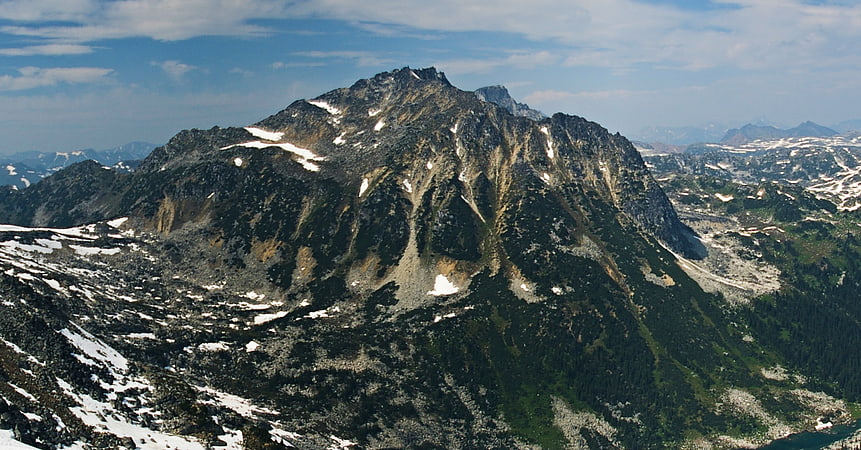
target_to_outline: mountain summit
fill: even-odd
[[[474,92],[479,99],[500,105],[516,116],[526,117],[536,121],[544,119],[546,116],[542,113],[529,107],[528,105],[520,103],[514,100],[504,86],[498,85],[480,88]]]
[[[754,375],[775,361],[727,315],[723,298],[705,292],[682,270],[696,265],[680,257],[701,255],[704,249],[678,216],[630,142],[583,118],[561,114],[532,121],[452,86],[440,71],[402,68],[302,101],[250,126],[183,131],[151,153],[136,172],[121,175],[91,162],[74,165],[28,189],[0,193],[0,221],[18,224],[0,228],[0,294],[8,314],[0,315],[0,336],[11,343],[3,357],[10,420],[1,424],[42,442],[111,444],[150,435],[172,446],[243,444],[250,448],[300,447],[436,448],[527,447],[662,448],[760,433],[740,410],[755,394],[786,401],[766,404],[770,438],[815,414],[787,384]],[[25,385],[39,402],[16,391]]]

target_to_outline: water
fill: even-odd
[[[812,450],[821,449],[833,443],[846,438],[850,436],[861,428],[861,420],[852,423],[844,425],[837,425],[829,429],[816,432],[805,432],[789,436],[789,437],[776,441],[766,446],[761,448],[761,450]]]

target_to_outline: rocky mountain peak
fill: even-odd
[[[528,105],[515,101],[505,87],[501,85],[495,85],[481,88],[475,91],[475,95],[481,100],[497,104],[503,107],[515,115],[529,118],[533,120],[540,120],[547,116],[542,113],[529,107]]]
[[[568,183],[581,184],[595,190],[631,216],[635,221],[683,254],[695,255],[696,242],[676,218],[672,207],[645,167],[639,155],[624,137],[612,135],[599,125],[578,117],[558,114],[550,118],[529,113],[528,107],[515,102],[504,87],[488,88],[475,95],[453,87],[433,68],[418,71],[405,68],[359,81],[349,88],[334,90],[309,101],[298,101],[283,111],[256,124],[261,129],[282,134],[278,137],[319,156],[316,165],[323,173],[348,175],[344,182],[360,187],[364,180],[374,185],[368,173],[386,173],[398,183],[408,180],[424,180],[432,186],[444,180],[469,191],[478,179],[485,179],[498,187],[504,187],[510,174],[528,168],[535,182],[550,186]],[[541,120],[521,118],[530,114]]]
[[[433,67],[418,69],[413,69],[409,67],[405,67],[400,69],[380,73],[371,78],[359,80],[352,86],[348,89],[364,89],[377,90],[406,89],[429,82],[439,83],[444,86],[453,87],[447,79],[444,73]]]

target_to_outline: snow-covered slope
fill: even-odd
[[[244,428],[264,426],[266,440],[292,445],[304,439],[278,422],[291,411],[283,413],[187,373],[188,367],[164,359],[164,349],[180,347],[189,357],[203,353],[212,355],[232,351],[250,355],[264,345],[249,339],[225,341],[225,333],[251,330],[261,315],[284,306],[278,302],[266,301],[263,295],[233,292],[227,283],[201,287],[176,279],[166,280],[154,275],[154,263],[158,260],[146,238],[129,229],[118,230],[127,220],[123,218],[107,222],[65,229],[37,228],[0,225],[0,354],[4,363],[5,380],[0,383],[0,409],[9,413],[0,418],[0,428],[14,428],[14,439],[30,444],[69,447],[92,446],[99,448],[130,445],[142,449],[242,448]],[[333,445],[343,441],[328,439]]]

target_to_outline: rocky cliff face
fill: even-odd
[[[720,298],[703,292],[682,270],[660,242],[684,255],[702,252],[629,141],[581,118],[559,114],[535,122],[455,88],[437,70],[404,68],[303,101],[248,127],[184,131],[153,152],[135,173],[119,175],[89,164],[74,166],[31,189],[0,194],[0,220],[47,230],[10,228],[1,243],[11,256],[3,260],[2,298],[15,314],[62,310],[53,323],[3,324],[0,334],[11,343],[7,379],[28,380],[38,372],[44,392],[67,392],[48,413],[78,420],[61,442],[96,439],[95,431],[129,436],[92,416],[109,412],[131,424],[206,444],[243,441],[251,448],[282,443],[309,448],[357,443],[369,447],[503,447],[522,446],[657,447],[681,444],[695,434],[717,442],[739,428],[738,411],[721,398],[748,388],[781,399],[766,412],[779,415],[797,400],[785,385],[757,377],[758,368],[774,363],[740,326],[730,327]],[[48,350],[27,336],[44,329],[58,342]],[[14,368],[14,362],[33,355],[46,366]],[[103,344],[127,360],[94,357]],[[793,408],[792,424],[809,419],[807,408]],[[103,406],[118,398],[137,407],[124,410]],[[34,412],[37,407],[15,396],[17,411]],[[56,229],[98,222],[84,231]],[[758,427],[745,425],[741,435],[753,435]]]

